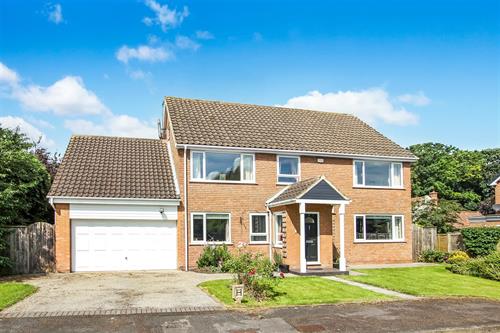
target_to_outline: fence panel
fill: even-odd
[[[46,272],[50,272],[55,270],[54,239],[54,228],[51,224],[43,222],[39,222],[26,226],[16,227],[12,228],[8,236],[9,256],[13,264],[12,273],[17,274],[24,274]]]
[[[421,253],[425,250],[436,249],[437,243],[437,229],[434,227],[421,227],[412,223],[413,256],[413,260],[417,261]]]

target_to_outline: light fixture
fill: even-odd
[[[160,208],[159,210],[160,214],[163,214],[164,212],[164,208]]]

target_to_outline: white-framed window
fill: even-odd
[[[255,155],[248,153],[218,152],[208,151],[191,151],[191,180],[196,181],[223,182],[236,182],[251,183],[255,182]]]
[[[363,187],[397,188],[403,188],[403,167],[401,162],[395,162],[371,160],[354,160],[353,165],[353,172],[354,186]]]
[[[231,243],[230,226],[230,221],[231,217],[229,213],[191,213],[191,243],[195,244],[214,243]]]
[[[282,247],[283,245],[284,233],[284,226],[283,222],[284,218],[284,214],[282,213],[274,213],[273,215],[274,225],[273,234],[274,246],[278,247]]]
[[[404,241],[404,215],[384,215],[354,215],[355,233],[355,241],[377,242],[398,241]]]
[[[259,244],[268,243],[268,221],[266,213],[249,213],[250,227],[250,244]]]
[[[280,184],[289,184],[298,182],[300,178],[300,156],[289,156],[277,155],[277,182]]]

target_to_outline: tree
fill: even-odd
[[[424,227],[436,227],[438,233],[447,233],[456,230],[454,224],[457,221],[458,213],[461,209],[460,205],[453,201],[441,200],[437,203],[432,200],[424,200],[413,202],[412,209],[412,218],[414,223]]]

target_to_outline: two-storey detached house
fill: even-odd
[[[402,148],[354,116],[336,113],[167,97],[164,101],[162,129],[159,140],[73,136],[49,197],[56,209],[56,248],[58,267],[60,271],[171,268],[188,269],[196,267],[196,261],[207,244],[224,243],[234,250],[238,244],[245,243],[248,249],[270,256],[277,250],[294,271],[305,273],[312,266],[331,268],[336,262],[342,271],[350,264],[411,262],[411,198],[410,165],[416,158],[407,150]]]

